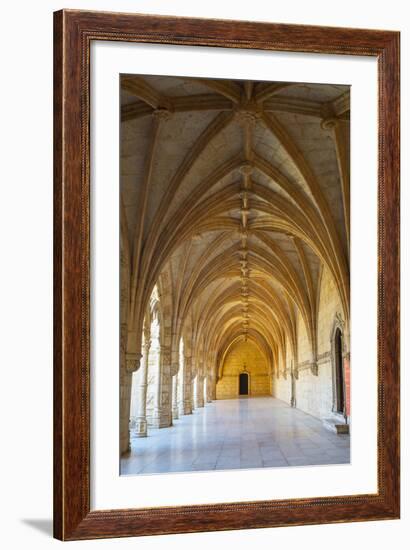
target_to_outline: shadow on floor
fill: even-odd
[[[53,536],[53,523],[52,519],[34,519],[30,518],[30,519],[25,518],[20,521],[24,524],[29,526],[38,531],[51,537]]]

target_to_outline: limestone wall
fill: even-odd
[[[289,341],[286,341],[286,365],[279,365],[280,376],[275,383],[275,397],[279,398],[289,404],[290,404],[291,400],[291,383],[290,370],[292,353],[291,348]],[[285,376],[284,370],[288,371]]]
[[[318,318],[318,353],[319,357],[325,353],[330,351],[330,337],[336,314],[337,313],[342,314],[342,308],[336,288],[328,270],[324,269],[322,276],[320,294]]]
[[[300,370],[299,377],[296,383],[296,407],[317,417],[321,418],[329,415],[332,408],[332,376],[330,362],[319,366],[317,376],[313,375],[310,369]]]
[[[297,347],[298,355],[297,368],[298,376],[295,382],[295,389],[296,407],[314,416],[321,418],[330,414],[332,409],[332,374],[331,351],[331,335],[337,313],[341,315],[342,309],[337,291],[328,270],[324,269],[321,279],[318,312],[318,329],[317,336],[318,344],[317,367],[317,376],[311,369],[312,361],[311,348],[304,322],[300,314],[297,319]],[[289,343],[287,342],[286,379],[283,375],[283,367],[280,368],[280,377],[275,382],[275,396],[290,404],[291,400],[291,386],[290,363],[292,354]]]
[[[268,395],[270,392],[270,384],[267,361],[256,345],[251,342],[246,342],[242,341],[235,345],[229,352],[225,360],[223,367],[222,376],[216,386],[216,399],[222,399],[237,398],[239,394],[239,374],[245,370],[249,373],[249,381],[250,389],[249,394],[253,396],[262,395]]]

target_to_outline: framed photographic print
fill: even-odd
[[[55,168],[54,509],[55,537],[67,540],[399,518],[399,32],[63,10],[54,14]]]

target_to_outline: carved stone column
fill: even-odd
[[[208,376],[204,376],[203,387],[203,394],[204,406],[208,401],[208,390],[209,378]]]
[[[172,425],[172,378],[171,374],[172,370],[171,363],[171,349],[167,346],[161,346],[161,367],[160,376],[159,407],[159,428],[167,427]]]
[[[155,352],[150,360],[149,374],[148,379],[147,419],[149,427],[158,428],[162,428],[170,426],[172,422],[171,409],[171,368],[170,361],[171,355],[168,347],[162,346],[156,348]]]
[[[194,406],[196,408],[203,407],[204,405],[204,378],[202,375],[198,374],[196,380],[196,390]]]
[[[146,413],[147,422],[149,427],[158,427],[157,416],[155,415],[158,401],[158,393],[160,382],[160,349],[157,336],[152,338],[152,339],[148,363],[147,386]]]
[[[149,336],[149,332],[144,333],[144,342],[142,359],[140,369],[136,372],[133,373],[133,378],[131,402],[130,433],[130,438],[143,437],[147,437],[147,431],[146,407],[147,389],[147,379],[149,355],[149,351],[151,342]]]
[[[136,372],[138,370],[140,366],[140,362],[142,355],[139,353],[133,353],[127,352],[125,356],[126,366],[126,368],[127,372],[132,373]]]
[[[296,389],[297,371],[294,364],[292,359],[290,372],[291,378],[291,399],[290,403],[291,407],[296,407]]]
[[[179,404],[179,414],[182,415],[188,414],[192,414],[192,397],[191,393],[192,385],[191,369],[192,361],[191,357],[185,357],[184,362],[182,379],[181,398]]]
[[[121,453],[127,452],[130,448],[129,440],[130,440],[129,426],[130,422],[130,408],[132,388],[132,383],[133,377],[140,366],[140,362],[141,354],[135,352],[131,353],[122,349],[121,354],[120,389],[120,401],[121,405],[120,416],[120,445]]]
[[[217,381],[215,377],[215,374],[214,374],[210,377],[208,387],[208,402],[213,402],[211,401],[216,400],[216,383]]]
[[[172,419],[176,421],[179,417],[178,402],[178,383],[177,374],[172,377]]]

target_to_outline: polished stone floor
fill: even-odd
[[[133,439],[130,453],[121,459],[121,473],[126,475],[177,472],[298,466],[309,465],[342,464],[350,462],[350,435],[336,435],[324,428],[321,421],[272,397],[256,397],[215,401],[175,421],[173,427],[160,429],[151,429],[147,438]]]

